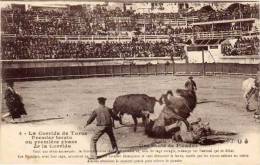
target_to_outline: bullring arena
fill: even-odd
[[[34,120],[64,117],[64,120],[45,121],[44,124],[65,123],[74,123],[78,126],[83,126],[88,117],[82,117],[86,115],[88,116],[96,106],[96,98],[102,96],[107,97],[107,106],[112,107],[114,99],[118,96],[133,93],[145,94],[158,98],[168,90],[175,90],[178,88],[184,88],[184,83],[188,77],[186,76],[158,75],[160,76],[143,76],[123,77],[89,78],[66,80],[36,81],[16,82],[15,86],[17,90],[23,97],[24,103],[29,114],[26,118],[27,121]],[[243,94],[241,87],[242,81],[246,78],[225,76],[211,77],[198,76],[194,77],[198,87],[197,94],[199,104],[192,115],[192,118],[200,117],[210,122],[215,129],[246,133],[251,130],[256,130],[258,126],[252,117],[252,113],[246,112]],[[126,122],[133,124],[132,119],[128,120],[125,114]],[[3,112],[7,111],[4,102],[3,104]],[[143,132],[141,127],[138,132]],[[254,108],[256,108],[256,104],[252,104]],[[131,127],[129,131],[132,132]]]
[[[239,3],[225,2],[216,5],[209,3],[183,2],[155,4],[151,2],[143,3],[131,2],[127,3],[83,2],[71,2],[66,5],[50,2],[28,4],[27,2],[13,3],[5,2],[1,7],[1,38],[2,54],[1,58],[2,92],[1,116],[5,116],[0,123],[0,162],[43,163],[81,163],[92,162],[88,157],[90,139],[97,128],[95,122],[84,128],[93,110],[98,106],[97,97],[107,97],[106,105],[112,109],[115,99],[119,96],[129,94],[145,94],[158,99],[169,90],[184,89],[189,76],[192,76],[197,85],[197,105],[187,120],[191,123],[199,118],[220,135],[208,136],[208,143],[192,143],[180,142],[173,138],[156,138],[147,136],[141,118],[138,119],[137,131],[133,132],[134,123],[132,117],[126,113],[123,117],[124,126],[115,121],[114,133],[121,154],[110,154],[111,145],[107,136],[103,135],[97,143],[98,159],[93,162],[108,163],[149,163],[211,164],[232,163],[234,157],[236,165],[248,163],[252,165],[258,165],[260,128],[260,109],[259,94],[255,100],[254,95],[250,99],[250,109],[255,111],[247,111],[246,106],[245,93],[242,89],[242,83],[249,78],[256,79],[248,90],[257,89],[257,76],[260,80],[259,35],[259,2],[244,2]],[[6,82],[14,82],[14,89],[21,99],[28,114],[18,120],[14,120],[6,115],[10,110],[6,103],[8,99],[6,95],[8,87]],[[59,145],[54,143],[48,147],[44,146],[44,139],[48,145],[53,136],[69,144]],[[156,102],[153,115],[158,116],[162,111],[164,105],[160,105]]]
[[[95,128],[94,124],[87,128],[83,128],[88,118],[92,111],[97,105],[96,97],[103,96],[108,98],[107,105],[111,108],[115,98],[120,95],[132,93],[144,93],[153,96],[158,97],[167,90],[172,89],[182,88],[187,77],[183,77],[167,75],[169,76],[161,75],[163,76],[144,76],[124,77],[90,78],[67,80],[38,81],[16,82],[16,90],[23,96],[24,102],[29,115],[25,117],[25,123],[15,124],[16,128],[34,127],[38,128],[53,127],[54,131],[57,125],[70,126],[72,126],[74,131],[92,132]],[[206,77],[198,76],[193,78],[197,83],[198,87],[197,94],[199,103],[192,114],[188,121],[196,120],[199,116],[204,121],[209,122],[212,129],[220,131],[231,132],[236,133],[236,135],[230,136],[222,136],[217,140],[215,145],[220,144],[230,144],[230,140],[235,144],[239,140],[245,140],[252,133],[259,135],[259,123],[253,117],[253,113],[246,112],[243,94],[241,90],[241,84],[244,78],[238,77]],[[160,144],[179,144],[170,139],[163,139],[149,138],[144,133],[144,128],[141,124],[140,118],[137,132],[133,132],[133,119],[129,116],[124,114],[123,121],[128,126],[123,126],[116,122],[115,136],[118,142],[119,148],[124,153],[133,148],[143,150],[144,146],[156,143]],[[109,150],[111,147],[107,136],[103,136],[98,143],[98,150]],[[2,128],[11,129],[13,124],[7,123],[3,123]],[[155,113],[161,112],[161,109],[156,109]],[[209,144],[208,148],[213,147]],[[6,107],[2,110],[6,111]],[[178,143],[181,145],[184,143]],[[107,159],[105,156],[103,159]]]

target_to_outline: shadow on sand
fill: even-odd
[[[97,156],[97,160],[98,159],[105,157],[109,155],[115,154],[115,152],[110,152],[106,153],[102,155]]]
[[[14,122],[7,121],[7,123],[16,124],[20,124],[31,123],[44,122],[45,121],[56,120],[65,119],[62,117],[58,117],[56,118],[52,118],[42,119],[28,120],[24,121]]]
[[[201,104],[208,103],[216,102],[217,101],[204,100],[200,100],[202,101],[198,101],[197,104]]]
[[[238,134],[233,132],[216,131],[215,131],[212,135],[206,136],[201,138],[198,142],[198,144],[203,145],[212,145],[219,144],[227,142],[231,139],[230,136],[234,136]]]
[[[125,123],[119,124],[119,126],[114,127],[114,129],[118,129],[126,127],[133,127],[134,129],[134,124],[133,124],[129,122],[130,123]],[[137,127],[144,127],[144,124],[142,123],[137,123]]]

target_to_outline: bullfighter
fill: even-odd
[[[185,88],[188,89],[193,90],[191,91],[197,90],[197,86],[195,82],[196,81],[194,81],[192,76],[191,75],[185,83]]]
[[[106,132],[109,137],[112,145],[113,151],[113,153],[119,154],[119,152],[115,137],[113,131],[113,125],[112,118],[116,120],[118,120],[118,116],[114,115],[111,109],[105,106],[106,98],[102,97],[99,97],[98,99],[99,107],[94,110],[89,118],[85,127],[92,123],[96,118],[96,125],[97,127],[95,132],[92,138],[91,137],[90,154],[90,158],[88,159],[97,159],[97,153],[96,144],[99,138]]]

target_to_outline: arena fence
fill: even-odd
[[[59,79],[82,78],[89,77],[112,76],[129,76],[152,75],[164,75],[169,74],[177,76],[186,76],[190,75],[197,76],[255,76],[258,70],[260,70],[260,64],[244,64],[222,63],[213,63],[197,64],[173,63],[167,62],[163,64],[154,64],[150,63],[142,64],[138,64],[130,63],[126,64],[96,63],[98,62],[90,63],[83,62],[57,61],[52,61],[52,63],[44,62],[38,62],[29,61],[31,62],[21,63],[16,64],[13,62],[3,63],[2,75],[3,79],[16,80],[14,81],[31,80],[38,80]]]

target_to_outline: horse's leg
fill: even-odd
[[[177,121],[169,125],[165,126],[165,131],[170,133],[173,132],[174,129],[178,127],[179,127],[179,122]]]
[[[149,113],[145,115],[144,114],[144,118],[142,118],[144,125],[145,128],[150,122],[150,114]]]
[[[114,108],[112,111],[114,117],[112,117],[112,125],[115,129],[115,120],[119,120],[119,117],[116,115],[118,115],[118,111],[117,110],[116,112]]]
[[[112,118],[112,127],[115,128],[115,120],[116,119]]]
[[[248,95],[247,93],[245,97],[246,101],[246,110],[249,112],[255,111],[255,109],[251,110],[249,106],[250,106],[250,99],[252,95],[252,93],[248,93]]]
[[[122,126],[123,125],[122,121],[123,113],[120,112],[119,115],[119,122]]]
[[[148,118],[149,120],[149,113],[145,111],[143,111],[141,116],[142,120],[142,123],[145,127],[145,125],[147,121]]]
[[[249,103],[250,95],[249,93],[251,92],[245,92],[243,96],[244,96],[245,101],[246,105],[246,110],[249,111],[250,111],[249,107]]]
[[[146,117],[144,116],[142,116],[142,124],[145,125]]]
[[[132,115],[132,117],[134,121],[134,132],[136,132],[137,126],[137,120],[136,116]]]
[[[247,97],[246,100],[246,110],[249,111],[250,111],[249,105],[249,101]]]

